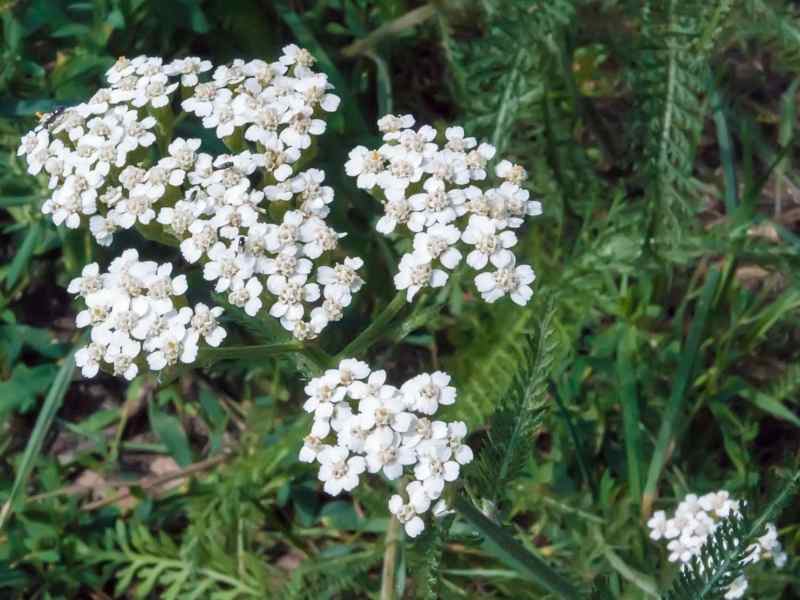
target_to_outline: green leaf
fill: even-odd
[[[151,427],[153,431],[159,439],[167,448],[170,454],[181,467],[185,467],[189,465],[193,462],[192,454],[187,436],[179,420],[175,417],[163,412],[157,407],[155,402],[151,402],[148,407],[148,413]]]
[[[46,391],[53,381],[59,369],[55,364],[46,364],[30,367],[23,363],[18,363],[14,368],[9,380],[0,382],[0,415],[13,411],[28,412],[36,403],[38,396]]]
[[[686,343],[682,351],[678,371],[672,383],[672,390],[666,412],[662,418],[662,422],[649,468],[642,504],[644,514],[649,514],[655,495],[659,479],[667,459],[669,447],[672,442],[680,414],[686,403],[688,391],[705,327],[714,297],[717,291],[721,273],[718,269],[712,268],[708,271],[701,296],[697,304],[696,311],[690,327]]]
[[[58,410],[69,387],[70,382],[75,369],[74,350],[63,362],[55,379],[48,393],[31,434],[21,461],[8,499],[0,511],[0,530],[4,526],[11,514],[16,503],[20,501],[23,496],[28,477],[32,470],[45,436]]]
[[[516,570],[521,576],[560,598],[567,600],[574,600],[580,597],[578,590],[539,557],[533,554],[518,542],[510,533],[487,518],[464,496],[457,496],[454,505],[456,509],[484,538],[484,548],[496,558],[508,566]]]
[[[18,251],[15,255],[6,274],[6,289],[11,289],[17,281],[23,270],[26,270],[31,259],[42,231],[40,222],[37,222],[31,225]]]
[[[754,405],[777,418],[784,420],[791,423],[797,427],[800,427],[800,418],[791,411],[779,401],[764,394],[757,394],[751,400]]]
[[[640,422],[639,405],[633,356],[635,349],[635,329],[626,329],[620,340],[617,355],[617,375],[620,386],[620,402],[622,406],[624,435],[628,480],[631,495],[638,500],[641,496],[642,486],[641,445],[639,433]]]

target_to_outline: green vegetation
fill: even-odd
[[[303,0],[0,0],[0,508],[0,599],[188,598],[222,600],[253,598],[666,598],[676,600],[719,598],[744,565],[743,549],[773,520],[789,560],[781,571],[762,563],[747,568],[749,598],[800,598],[800,503],[794,501],[800,462],[800,175],[796,162],[798,81],[800,76],[800,9],[783,0]],[[16,152],[20,137],[38,123],[35,114],[86,100],[102,85],[102,76],[120,55],[201,56],[222,65],[236,58],[273,60],[289,42],[308,48],[342,99],[314,158],[336,191],[332,217],[346,250],[365,259],[365,285],[345,314],[309,351],[273,325],[226,306],[227,344],[198,358],[199,367],[162,380],[145,372],[129,384],[106,373],[87,381],[75,370],[74,349],[84,342],[66,286],[91,261],[107,265],[116,253],[95,244],[88,230],[57,227],[39,209],[49,194],[46,177],[31,177]],[[521,252],[536,270],[535,298],[523,308],[507,300],[484,304],[457,270],[446,287],[430,291],[408,307],[395,298],[391,279],[403,251],[375,231],[377,205],[343,172],[348,150],[358,144],[378,146],[376,119],[391,111],[440,128],[458,124],[528,169],[528,187],[545,211],[520,231]],[[412,541],[385,507],[397,484],[373,475],[350,495],[324,495],[315,468],[297,460],[310,420],[301,408],[308,377],[345,355],[366,360],[397,381],[422,371],[446,370],[460,395],[443,416],[466,421],[475,458],[449,501],[454,510]],[[691,567],[681,574],[661,544],[650,540],[645,522],[655,510],[671,510],[686,495],[720,489],[748,502],[744,515],[726,520]],[[165,261],[180,258],[132,233],[124,241]]]

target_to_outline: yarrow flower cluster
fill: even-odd
[[[136,376],[144,356],[151,370],[159,371],[180,362],[187,364],[195,361],[200,343],[218,347],[226,336],[226,331],[216,321],[224,309],[199,303],[189,308],[183,295],[188,287],[185,275],[172,276],[172,265],[140,260],[137,250],[129,249],[112,261],[107,273],[100,273],[98,263],[91,263],[83,268],[81,276],[70,281],[68,291],[81,297],[87,307],[77,315],[77,327],[91,327],[91,342],[76,352],[76,362],[85,377],[94,377],[104,362],[115,375],[131,380]]]
[[[411,232],[413,248],[402,257],[394,282],[398,290],[406,290],[408,302],[424,287],[442,287],[465,253],[467,264],[480,273],[473,280],[484,300],[491,303],[507,295],[517,304],[525,305],[532,296],[531,284],[536,276],[529,265],[518,264],[512,249],[519,241],[514,231],[522,225],[526,217],[541,214],[542,208],[521,185],[528,176],[524,168],[502,159],[494,168],[494,174],[502,181],[495,187],[486,184],[488,164],[495,156],[496,149],[488,143],[479,144],[474,137],[466,137],[462,127],[447,128],[440,146],[437,131],[427,124],[415,129],[412,115],[386,115],[377,122],[385,143],[374,151],[360,145],[353,149],[345,166],[348,174],[356,179],[357,187],[368,191],[383,203],[384,213],[375,227],[379,232],[388,236],[401,226]]]
[[[30,174],[46,173],[53,193],[41,208],[56,224],[76,229],[86,222],[99,245],[111,245],[115,232],[133,228],[178,245],[186,262],[202,264],[204,276],[230,302],[253,316],[264,309],[300,340],[316,337],[329,322],[338,321],[362,282],[356,271],[362,266],[361,258],[347,258],[335,264],[322,264],[344,234],[335,232],[326,221],[334,195],[321,170],[300,167],[310,156],[315,137],[325,132],[324,114],[335,111],[340,103],[325,75],[311,70],[315,60],[307,51],[290,44],[276,62],[238,60],[215,68],[209,61],[191,57],[164,63],[160,57],[121,58],[106,74],[108,85],[86,102],[45,117],[38,127],[23,137],[17,154],[26,158]],[[172,137],[179,106],[185,116],[193,115],[232,151],[214,156],[201,150],[201,139]]]
[[[739,501],[731,498],[727,491],[722,490],[699,496],[689,493],[678,506],[673,517],[668,519],[664,511],[656,511],[648,522],[651,540],[666,540],[670,561],[681,563],[683,569],[696,556],[700,554],[703,545],[719,524],[721,520],[738,514],[741,506]],[[748,548],[745,562],[750,564],[771,559],[776,567],[781,568],[786,564],[787,557],[777,536],[775,524],[768,524],[766,533]],[[724,597],[729,600],[743,597],[748,587],[746,576],[740,575],[728,588]]]
[[[332,495],[355,489],[363,472],[381,473],[391,480],[399,479],[406,469],[412,470],[415,479],[406,485],[404,495],[394,494],[389,501],[389,509],[403,525],[409,536],[415,537],[424,530],[423,515],[433,506],[434,515],[446,513],[446,506],[441,498],[445,483],[455,481],[459,476],[460,467],[472,461],[473,451],[463,442],[468,430],[463,422],[446,422],[432,419],[440,406],[455,403],[456,391],[450,384],[450,376],[441,371],[415,376],[397,388],[386,383],[386,371],[380,370],[372,371],[366,363],[352,359],[344,359],[339,366],[310,381],[305,390],[308,397],[303,408],[314,416],[310,434],[306,437],[299,456],[301,461],[320,463],[319,479],[324,482],[324,490]]]

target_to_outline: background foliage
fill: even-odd
[[[616,598],[650,598],[670,588],[675,572],[660,547],[648,541],[642,519],[656,507],[670,508],[686,493],[723,489],[765,507],[794,474],[800,449],[800,281],[800,171],[795,167],[800,36],[800,10],[782,0],[438,0],[428,4],[402,0],[174,0],[3,0],[0,71],[0,374],[0,596],[12,598],[527,598],[551,592],[536,561],[545,561],[579,590]],[[411,544],[390,527],[384,501],[392,486],[376,479],[350,499],[323,496],[313,470],[295,459],[306,424],[300,410],[304,371],[283,358],[229,360],[165,383],[143,376],[128,387],[108,376],[85,382],[75,375],[69,352],[79,339],[65,285],[86,262],[111,258],[82,231],[55,229],[38,211],[47,189],[14,156],[20,135],[36,123],[35,113],[88,98],[118,55],[203,56],[221,64],[235,57],[268,59],[295,40],[312,51],[344,100],[325,137],[317,160],[337,188],[336,219],[354,253],[368,258],[367,282],[345,321],[322,342],[326,351],[339,351],[388,301],[398,254],[372,227],[377,211],[342,173],[347,148],[373,140],[377,115],[405,111],[437,126],[459,122],[525,166],[545,211],[522,240],[537,272],[537,300],[522,310],[508,303],[485,305],[460,288],[459,280],[417,307],[369,351],[367,359],[399,379],[430,367],[450,370],[461,395],[453,413],[467,420],[478,457],[466,486],[465,508]],[[800,507],[789,502],[777,521],[790,561],[782,572],[753,569],[749,580],[757,598],[800,598]],[[234,339],[250,344],[261,335],[231,314]],[[670,598],[695,598],[677,583]],[[747,531],[749,523],[731,523],[730,532]]]

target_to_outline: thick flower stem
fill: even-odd
[[[336,359],[351,357],[360,356],[386,333],[388,327],[397,315],[407,304],[405,290],[400,290],[391,301],[364,331],[354,340],[347,345],[338,355]]]
[[[380,596],[380,600],[394,600],[395,596],[395,578],[398,550],[398,546],[401,535],[399,520],[393,515],[389,521],[386,535],[385,548],[382,572],[382,580]]]

